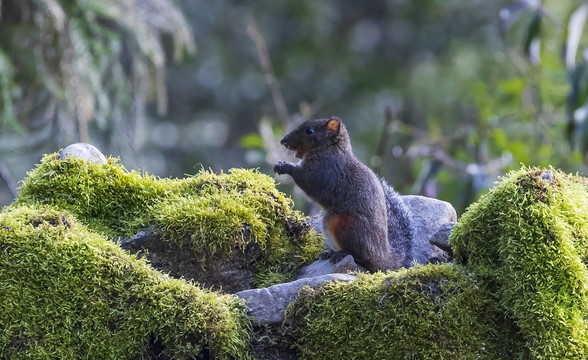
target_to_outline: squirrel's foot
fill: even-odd
[[[330,262],[330,263],[335,264],[339,262],[349,254],[343,251],[333,251],[329,258]]]
[[[275,163],[273,168],[274,172],[280,175],[287,174],[291,174],[292,170],[292,169],[294,165],[288,162],[284,161],[279,161]]]
[[[339,262],[349,254],[343,251],[341,251],[327,250],[327,251],[320,253],[318,257],[320,261],[321,260],[324,260],[329,259],[330,263],[335,264]]]
[[[330,258],[335,252],[334,250],[328,250],[319,254],[318,257],[319,260],[325,260]]]

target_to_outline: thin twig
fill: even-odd
[[[254,41],[257,51],[257,61],[264,74],[266,82],[270,89],[275,107],[279,117],[285,127],[287,126],[289,121],[289,114],[278,82],[275,75],[265,40],[259,31],[253,18],[250,15],[247,20],[247,26],[246,28],[248,36]]]
[[[386,106],[385,111],[385,119],[384,126],[378,146],[376,152],[375,156],[379,159],[379,163],[374,170],[377,173],[379,173],[382,167],[384,161],[383,160],[384,154],[390,135],[388,130],[392,122],[394,117],[390,106]]]
[[[0,175],[8,187],[14,198],[15,197],[16,198],[18,194],[17,189],[17,184],[14,180],[8,168],[4,162],[0,162]]]

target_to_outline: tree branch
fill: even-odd
[[[260,67],[264,74],[266,82],[270,89],[275,107],[279,117],[285,127],[289,122],[289,114],[278,82],[275,75],[265,40],[258,30],[255,22],[250,15],[247,20],[247,26],[246,28],[248,36],[254,41],[257,51],[257,60]]]
[[[8,168],[4,162],[0,162],[0,177],[4,180],[13,196],[14,197],[16,198],[18,194],[17,188],[17,184],[14,180]]]
[[[394,117],[390,106],[386,106],[385,111],[385,119],[384,126],[378,146],[375,155],[379,162],[376,167],[375,165],[374,172],[379,173],[381,169],[384,162],[384,154],[388,140],[390,135],[388,130],[392,122]]]

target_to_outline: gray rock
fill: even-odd
[[[248,315],[252,316],[257,322],[262,323],[276,324],[283,322],[283,314],[288,304],[295,299],[300,289],[305,286],[315,287],[329,281],[353,281],[358,277],[348,274],[332,274],[315,277],[302,279],[287,283],[275,285],[267,288],[255,289],[241,291],[235,294],[248,302]]]
[[[387,210],[394,209],[393,215],[403,219],[389,219],[389,226],[398,226],[400,229],[389,229],[388,237],[392,248],[401,250],[397,253],[406,258],[399,262],[399,267],[410,267],[415,261],[422,264],[426,263],[432,259],[436,261],[447,261],[450,257],[446,252],[429,242],[444,224],[457,222],[457,216],[456,211],[450,203],[437,199],[414,195],[400,196],[390,188],[386,194],[388,202]],[[345,267],[349,265],[349,261],[342,264],[331,264],[327,261],[319,260],[301,270],[297,278],[303,278],[322,275],[330,273],[345,272]],[[318,232],[322,232],[322,211],[311,218],[312,225]],[[390,206],[394,201],[403,203]],[[413,232],[411,236],[406,235],[407,231]],[[366,270],[352,262],[362,271]],[[410,224],[406,224],[406,218],[410,219]],[[446,232],[447,238],[451,231]],[[403,243],[410,240],[410,244]],[[354,266],[351,270],[358,270]]]
[[[450,261],[453,257],[453,252],[451,246],[448,241],[450,235],[452,230],[456,223],[454,222],[448,222],[450,223],[443,224],[435,234],[430,238],[429,242],[443,251],[447,255],[442,258],[432,258],[438,262]]]
[[[439,230],[444,224],[457,222],[457,215],[455,210],[450,203],[436,199],[413,195],[401,196],[411,213],[414,231],[415,231],[413,239],[412,250],[412,258],[419,263],[423,264],[427,262],[432,258],[443,258],[447,256],[444,251],[430,243],[429,241]]]
[[[318,260],[309,265],[302,267],[297,277],[295,278],[299,279],[316,277],[329,274],[339,273],[346,274],[355,271],[361,271],[365,272],[367,270],[362,266],[356,264],[352,256],[347,254],[343,259],[336,263],[332,263],[330,259]]]
[[[552,170],[545,170],[542,175],[542,180],[544,180],[550,183],[552,183],[554,180],[555,179],[554,174]]]
[[[101,151],[94,146],[86,143],[76,143],[66,147],[66,148],[62,150],[59,156],[59,159],[64,159],[69,155],[86,160],[93,163],[103,164],[107,164],[107,159],[101,152]]]

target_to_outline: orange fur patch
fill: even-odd
[[[329,218],[328,225],[329,229],[334,241],[341,247],[340,239],[340,235],[348,233],[353,226],[353,217],[345,215],[334,215]]]

